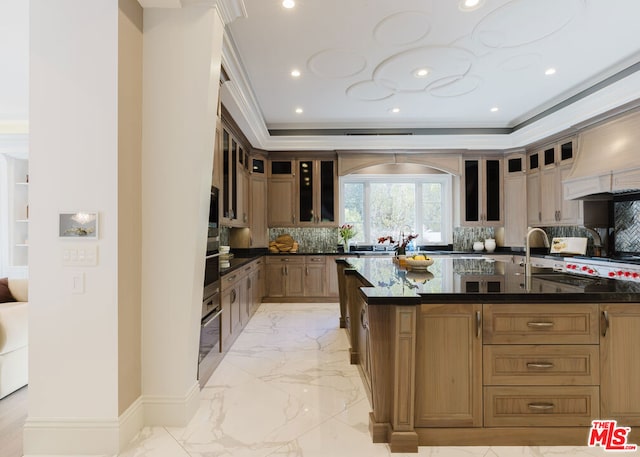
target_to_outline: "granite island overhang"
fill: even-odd
[[[392,452],[417,452],[418,446],[477,445],[587,445],[592,420],[613,419],[632,430],[628,442],[639,442],[640,418],[640,389],[628,387],[640,384],[640,283],[577,277],[564,273],[541,271],[527,280],[519,264],[492,260],[439,257],[427,271],[405,271],[387,258],[349,258],[336,260],[341,284],[341,321],[349,333],[351,362],[358,365],[372,406],[369,428],[374,442],[389,442]]]

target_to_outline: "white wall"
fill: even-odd
[[[29,33],[28,26],[29,2],[25,0],[1,0],[0,5],[0,62],[2,62],[2,69],[0,73],[0,133],[24,133],[27,127],[28,113],[28,97],[29,81],[28,76],[29,48]]]
[[[88,451],[109,447],[110,441],[103,431],[113,430],[118,418],[118,316],[117,312],[118,222],[118,92],[118,2],[113,0],[31,0],[30,13],[30,226],[29,409],[25,432],[25,454]],[[58,212],[89,209],[99,213],[99,240],[63,240],[58,237]],[[62,249],[71,245],[98,247],[98,265],[91,267],[70,267],[62,265]],[[84,274],[85,290],[83,294],[72,294],[72,275]],[[68,426],[79,424],[92,437],[84,436]]]
[[[197,408],[197,360],[208,211],[208,197],[211,183],[223,24],[215,9],[203,5],[179,9],[144,9],[143,124],[143,201],[143,393],[148,400],[145,409],[148,423],[186,422]],[[177,409],[175,403],[184,408],[182,416]]]

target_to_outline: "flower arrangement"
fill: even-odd
[[[349,239],[353,238],[357,233],[357,232],[352,224],[344,224],[339,227],[339,234],[341,239],[342,237],[344,244],[346,250],[348,247],[348,243]]]
[[[399,241],[394,240],[392,236],[386,236],[378,238],[378,243],[380,244],[388,241],[393,244],[395,242],[396,255],[406,255],[406,248],[408,244],[411,240],[415,239],[420,235],[416,234],[411,234],[405,235],[404,232],[401,232]]]

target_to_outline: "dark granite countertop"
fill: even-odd
[[[425,271],[408,271],[397,266],[390,258],[350,257],[337,260],[350,264],[347,274],[357,274],[369,287],[362,287],[361,291],[368,304],[387,304],[410,305],[425,303],[535,303],[561,303],[640,302],[640,283],[600,278],[590,278],[538,268],[528,284],[521,266],[510,261],[468,257],[458,258],[443,256],[434,258],[434,264]]]

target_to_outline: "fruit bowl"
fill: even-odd
[[[417,258],[413,257],[407,257],[406,262],[408,269],[413,270],[425,270],[434,263],[434,260],[428,257],[422,256]],[[420,257],[426,257],[423,259]]]

